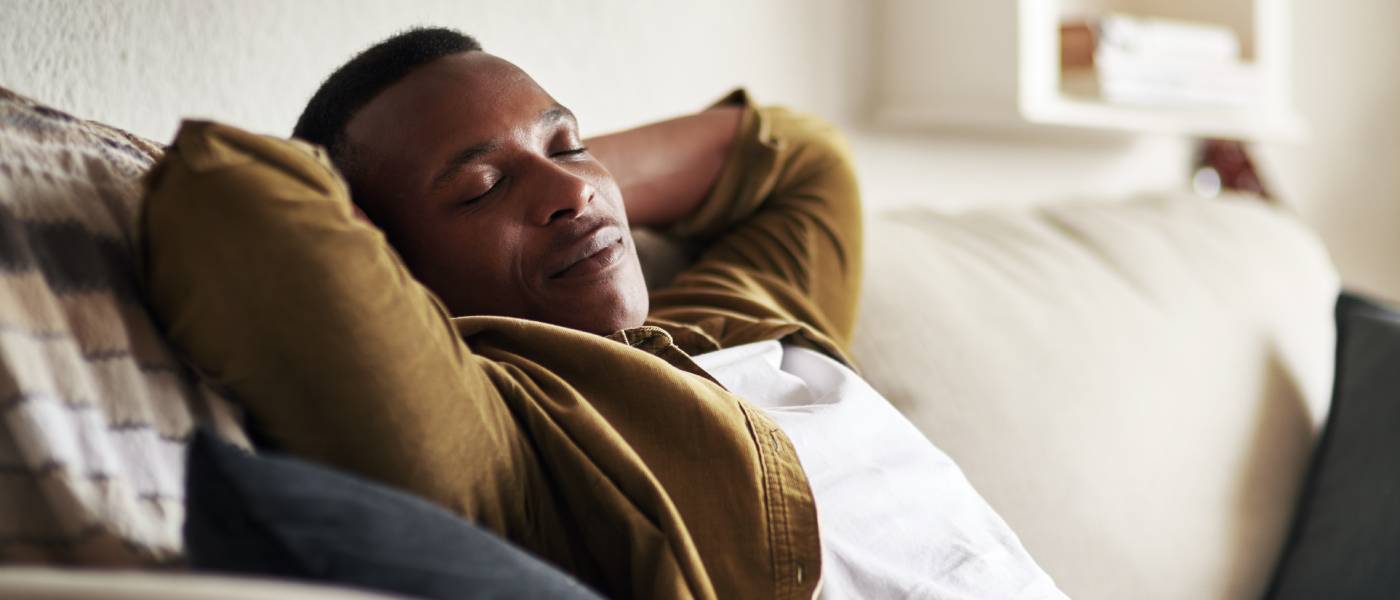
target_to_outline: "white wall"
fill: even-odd
[[[1323,236],[1348,285],[1400,301],[1400,3],[1393,0],[1295,0],[1295,82],[1297,106],[1309,123],[1311,135],[1302,143],[1262,145],[1257,148],[1261,165],[1286,202],[1298,209],[1308,223]]]
[[[410,24],[442,24],[477,35],[486,48],[518,63],[579,115],[586,131],[599,132],[699,108],[734,85],[746,85],[763,101],[792,104],[848,126],[868,200],[872,206],[923,204],[952,209],[999,204],[1027,204],[1068,197],[1111,195],[1182,185],[1191,151],[1190,141],[1144,135],[1081,141],[962,133],[877,131],[864,127],[872,31],[869,2],[857,0],[517,0],[513,2],[430,0],[403,2],[359,0],[0,0],[0,84],[82,116],[102,120],[159,140],[169,139],[181,116],[211,117],[263,132],[286,133],[321,79],[357,50]],[[1400,5],[1390,0],[1292,0],[1297,3],[1299,106],[1314,130],[1309,143],[1261,147],[1261,162],[1276,187],[1327,239],[1349,281],[1400,299],[1400,237],[1390,233],[1400,222],[1400,125],[1397,121]]]
[[[101,119],[157,139],[169,139],[182,115],[210,116],[266,132],[288,132],[306,100],[329,72],[361,48],[415,23],[451,26],[476,36],[487,49],[517,62],[582,117],[585,127],[596,131],[699,108],[736,84],[749,84],[765,98],[802,103],[822,112],[842,112],[837,102],[840,70],[791,67],[835,62],[846,43],[827,43],[815,30],[831,26],[818,21],[842,5],[837,1],[697,2],[654,2],[526,0],[512,2],[320,0],[210,0],[50,1],[0,0],[0,82],[80,115]]]

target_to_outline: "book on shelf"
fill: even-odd
[[[1092,20],[1064,22],[1061,26],[1061,90],[1065,95],[1117,104],[1180,108],[1245,107],[1257,101],[1263,85],[1258,66],[1242,59],[1240,38],[1229,28],[1221,25],[1128,16],[1115,14]]]

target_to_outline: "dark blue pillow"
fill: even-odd
[[[485,598],[599,598],[581,584],[502,539],[424,500],[374,483],[291,458],[255,456],[200,432],[191,444],[187,469],[187,518],[183,533],[191,565],[196,569],[248,575],[284,577],[434,599]]]
[[[1353,294],[1343,293],[1336,310],[1338,333],[1336,379],[1328,422],[1315,454],[1293,527],[1268,597],[1275,600],[1400,598],[1400,312]]]

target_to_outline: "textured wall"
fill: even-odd
[[[7,86],[82,115],[101,119],[157,139],[169,138],[182,115],[210,116],[266,132],[288,132],[303,104],[326,74],[359,49],[406,26],[438,23],[473,33],[487,49],[516,61],[583,118],[585,129],[602,130],[699,107],[737,83],[749,84],[765,98],[802,103],[821,112],[840,112],[840,68],[791,69],[793,65],[838,65],[843,42],[828,40],[832,23],[817,22],[840,12],[840,2],[795,0],[759,2],[652,2],[525,0],[510,2],[318,0],[133,0],[120,2],[3,0],[0,4],[0,80]]]

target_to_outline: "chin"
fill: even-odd
[[[635,281],[620,282],[597,296],[591,302],[577,303],[563,303],[571,309],[565,314],[559,314],[557,319],[551,321],[560,325],[587,332],[605,336],[621,330],[644,325],[647,316],[649,305],[649,297],[638,268]]]
[[[618,331],[643,325],[646,318],[646,305],[645,301],[639,309],[630,303],[615,306],[608,310],[593,314],[591,318],[580,319],[580,323],[573,328],[599,335],[609,335]]]

